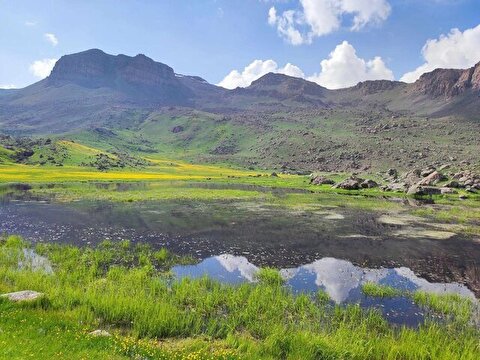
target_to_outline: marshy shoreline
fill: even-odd
[[[24,290],[36,290],[44,296],[32,301],[14,302],[1,298],[0,341],[4,358],[24,358],[34,353],[37,359],[90,357],[120,359],[129,358],[168,359],[238,359],[245,358],[280,359],[354,358],[359,359],[412,359],[425,358],[448,359],[477,359],[480,353],[478,341],[479,330],[472,321],[475,308],[473,300],[451,295],[447,296],[418,293],[412,297],[433,314],[442,314],[441,320],[428,319],[418,328],[391,326],[377,311],[362,309],[356,305],[340,306],[332,304],[326,292],[294,295],[283,286],[284,281],[277,270],[270,268],[261,269],[256,276],[256,283],[236,285],[221,284],[206,277],[173,281],[170,270],[173,265],[192,263],[192,259],[176,256],[165,250],[154,250],[146,244],[132,244],[128,242],[104,242],[95,247],[77,247],[69,245],[39,244],[33,246],[15,235],[1,238],[0,293]],[[392,297],[399,295],[390,288],[367,283],[362,290],[371,296]],[[27,247],[51,263],[52,272],[28,262],[23,256]],[[103,336],[94,336],[94,330],[103,330]]]

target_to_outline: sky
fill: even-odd
[[[21,88],[48,76],[55,63],[61,56],[97,47],[110,54],[124,54],[133,56],[140,53],[173,67],[177,73],[200,76],[210,82],[227,88],[244,87],[267,72],[277,72],[310,80],[331,89],[352,86],[360,81],[382,79],[413,82],[423,73],[438,68],[468,68],[480,61],[480,0],[0,0],[0,88]]]

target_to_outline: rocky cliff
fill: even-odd
[[[437,69],[431,72],[423,74],[415,83],[411,85],[411,92],[421,94],[428,95],[432,97],[442,97],[449,98],[460,95],[468,91],[480,91],[480,63],[478,63],[471,68],[465,70],[453,69]]]

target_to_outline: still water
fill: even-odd
[[[65,203],[30,196],[26,188],[19,193],[3,195],[0,199],[0,232],[19,234],[34,242],[59,242],[88,245],[97,243],[105,239],[116,240],[129,239],[135,242],[147,242],[156,247],[165,247],[180,254],[192,255],[200,261],[197,265],[173,268],[178,278],[208,275],[224,282],[234,283],[254,281],[254,274],[260,266],[272,266],[280,268],[288,286],[295,292],[314,292],[324,289],[335,303],[358,303],[365,307],[379,308],[392,323],[417,324],[423,320],[424,314],[409,298],[378,299],[362,295],[361,287],[367,280],[406,290],[422,289],[438,293],[453,292],[472,297],[480,296],[480,243],[472,237],[438,230],[438,226],[404,215],[394,217],[388,213],[343,207],[316,206],[302,209],[287,209],[269,204],[244,201],[225,201],[207,202],[177,201],[123,203],[82,201]]]

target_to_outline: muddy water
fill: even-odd
[[[345,207],[334,208],[320,205],[302,209],[285,209],[266,203],[254,203],[242,201],[212,202],[141,202],[137,203],[81,202],[61,203],[29,196],[29,189],[17,189],[15,196],[5,194],[0,201],[0,232],[19,234],[33,241],[65,242],[79,245],[94,244],[106,239],[116,240],[127,239],[148,242],[158,247],[166,247],[178,253],[192,255],[200,260],[223,254],[243,257],[256,266],[272,266],[285,269],[306,266],[324,258],[342,259],[362,268],[409,268],[418,276],[432,283],[459,283],[468,286],[476,295],[480,296],[480,243],[472,237],[457,234],[423,222],[421,218],[361,210]]]

